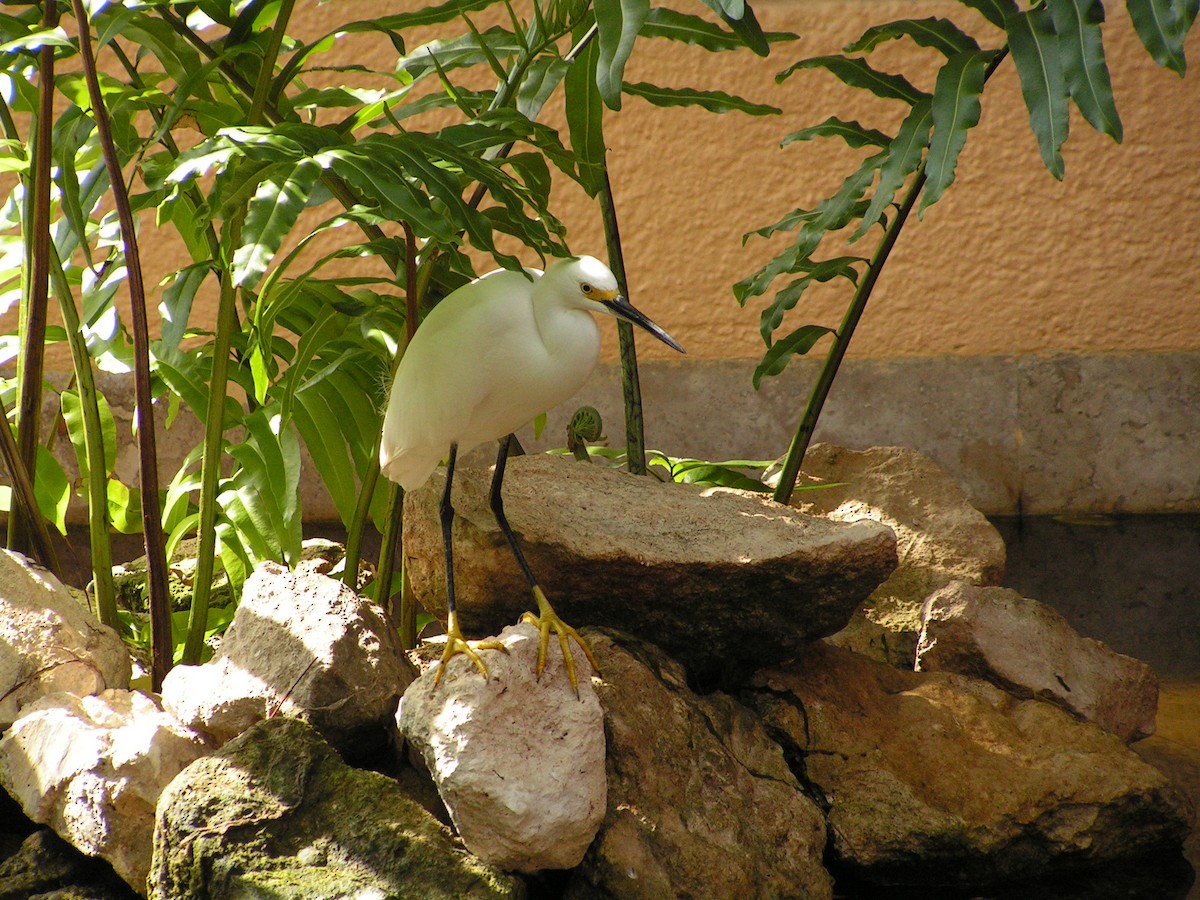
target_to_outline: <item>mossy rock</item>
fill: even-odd
[[[256,725],[212,755],[190,765],[168,787],[159,801],[148,892],[154,900],[261,896],[279,898],[405,897],[420,898],[524,898],[524,882],[485,864],[456,844],[449,831],[387,776],[347,766],[308,724],[281,716]]]

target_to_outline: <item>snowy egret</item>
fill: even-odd
[[[594,368],[600,348],[600,331],[591,313],[605,313],[636,324],[681,353],[681,345],[621,296],[614,274],[601,261],[587,256],[554,261],[544,272],[495,270],[453,291],[428,314],[403,355],[393,383],[384,420],[380,454],[381,472],[410,492],[425,482],[443,458],[447,459],[447,477],[440,508],[447,578],[447,636],[438,681],[451,657],[461,653],[471,659],[486,679],[487,669],[476,650],[505,648],[497,641],[466,641],[460,630],[456,612],[451,535],[453,516],[451,493],[456,456],[495,438],[501,440],[490,491],[490,506],[537,602],[538,614],[527,612],[521,617],[540,629],[537,677],[543,673],[550,630],[557,633],[571,685],[579,693],[568,638],[574,639],[596,669],[590,649],[577,632],[557,616],[528,566],[504,514],[501,488],[512,432],[576,393]]]

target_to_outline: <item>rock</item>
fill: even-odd
[[[342,897],[498,898],[524,897],[523,883],[485,864],[455,846],[449,832],[384,775],[347,766],[307,723],[279,716],[256,725],[213,755],[188,766],[166,789],[158,806],[149,896],[155,900],[250,897],[326,898]]]
[[[795,491],[792,504],[806,513],[845,522],[876,521],[888,526],[896,535],[899,564],[883,584],[878,586],[847,628],[830,638],[832,643],[904,668],[912,668],[923,602],[930,593],[953,580],[980,585],[999,585],[1005,569],[1005,545],[999,533],[978,510],[972,507],[965,492],[935,460],[904,447],[876,447],[859,452],[827,444],[815,444],[807,452],[802,469],[807,481],[846,482],[842,486]]]
[[[923,624],[917,648],[916,666],[919,671],[949,671],[986,680],[1017,696],[1049,700],[1119,736],[1126,743],[1154,734],[1159,682],[1148,664],[1113,651],[1100,641],[1080,636],[1056,610],[1005,588],[975,586],[954,582],[929,596],[923,611]]]
[[[728,674],[791,658],[810,640],[834,633],[895,565],[893,537],[886,528],[870,522],[847,524],[806,516],[755,494],[664,483],[566,459],[537,455],[511,459],[504,483],[505,510],[530,563],[559,614],[570,624],[628,626],[633,615],[637,631],[699,675]],[[490,472],[462,467],[455,481],[455,569],[460,626],[470,635],[496,634],[532,605],[529,589],[487,505]],[[403,540],[413,589],[426,610],[444,614],[445,574],[438,510],[445,477],[440,470],[420,489],[406,496]]]
[[[98,693],[108,688],[128,688],[131,672],[130,656],[115,631],[96,622],[51,573],[29,562],[23,555],[0,549],[0,734],[14,723],[23,708],[44,695],[62,691],[81,696]]]
[[[42,828],[29,835],[13,853],[0,859],[0,900],[24,900],[35,897],[39,900],[67,900],[72,897],[81,900],[135,900],[139,895],[117,877],[111,868],[100,861],[83,855],[48,829]]]
[[[604,709],[608,741],[608,808],[600,833],[566,891],[569,898],[641,898],[690,897],[801,898],[817,900],[831,897],[831,881],[821,862],[826,839],[822,815],[789,770],[780,746],[771,740],[756,717],[726,694],[696,695],[685,686],[683,669],[657,649],[613,632],[588,629],[586,635],[600,663],[603,679],[596,686]]]
[[[163,706],[184,723],[222,743],[275,713],[306,719],[340,750],[358,756],[379,748],[394,729],[393,717],[398,699],[414,677],[395,632],[380,609],[339,582],[316,572],[291,572],[277,563],[262,563],[245,583],[241,602],[214,658],[201,666],[175,666],[163,681]]]
[[[49,695],[27,707],[0,744],[0,782],[34,821],[49,825],[62,837],[87,854],[104,858],[129,885],[142,892],[150,863],[150,844],[156,803],[164,787],[181,769],[210,750],[199,735],[187,730],[161,709],[152,697],[138,692],[107,690],[97,695],[81,697],[64,693]]]
[[[570,687],[557,641],[552,638],[542,679],[535,678],[539,631],[529,623],[507,627],[499,637],[510,653],[483,651],[490,678],[486,682],[472,663],[462,655],[453,658],[442,684],[433,687],[438,666],[431,667],[406,690],[398,717],[402,733],[420,753],[457,830],[469,850],[487,863],[521,872],[575,867],[594,838],[606,809],[605,743],[602,711],[590,678],[591,668],[583,654],[576,652],[578,699]]]
[[[906,672],[820,642],[807,655],[784,667],[758,673],[747,699],[759,709],[769,730],[793,755],[793,768],[827,800],[834,870],[873,884],[950,884],[968,886],[1078,872],[1157,851],[1177,852],[1193,817],[1187,801],[1160,772],[1141,760],[1115,736],[1046,702],[1016,699],[987,683],[947,672]]]

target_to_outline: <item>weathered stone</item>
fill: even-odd
[[[1048,699],[1130,742],[1154,734],[1159,682],[1148,664],[1113,651],[1101,642],[1080,636],[1062,615],[1044,604],[1000,587],[980,587],[954,582],[930,595],[923,610],[923,624],[917,648],[916,667],[918,671],[947,671],[988,680],[1016,696]]]
[[[108,690],[94,696],[77,697],[66,693],[51,694],[27,707],[0,744],[0,783],[20,804],[29,818],[52,827],[59,835],[84,852],[107,860],[128,884],[142,892],[149,867],[155,805],[164,787],[184,767],[209,751],[202,738],[166,715],[152,697],[138,692]]]
[[[504,483],[505,510],[532,567],[559,614],[573,625],[628,625],[632,612],[638,633],[661,647],[697,674],[731,673],[790,658],[811,640],[836,632],[895,565],[894,541],[888,529],[871,522],[847,524],[807,516],[757,495],[635,478],[608,468],[542,455],[511,459]],[[490,472],[463,466],[455,477],[455,572],[460,625],[471,635],[496,634],[532,604],[528,587],[487,505]],[[419,490],[406,495],[403,540],[413,589],[427,610],[444,612],[445,577],[438,509],[445,478],[440,470]]]
[[[466,656],[453,657],[441,685],[433,686],[439,666],[432,666],[406,690],[398,717],[403,734],[420,753],[466,847],[484,861],[505,869],[527,872],[575,867],[594,838],[606,809],[605,749],[603,715],[590,678],[591,668],[583,654],[575,650],[579,698],[570,687],[557,641],[552,638],[542,679],[535,678],[539,631],[530,624],[507,627],[499,638],[510,652],[482,652],[490,675],[486,681]]]
[[[111,868],[101,861],[84,855],[47,828],[41,828],[29,835],[11,855],[0,853],[0,900],[136,900],[140,895],[118,878]]]
[[[682,668],[657,649],[613,632],[589,629],[585,632],[598,658],[603,678],[596,686],[604,709],[608,741],[608,809],[600,834],[573,877],[566,896],[573,898],[641,898],[690,897],[801,898],[817,900],[831,896],[831,882],[822,864],[826,830],[819,810],[802,792],[782,753],[752,713],[723,693],[699,696],[687,689]]]
[[[819,642],[802,659],[758,674],[748,698],[759,709],[770,732],[787,743],[809,784],[826,798],[836,870],[876,884],[979,884],[1044,877],[1091,868],[1161,850],[1177,852],[1193,816],[1185,797],[1113,735],[1046,702],[1016,699],[988,683],[953,674],[907,672]]]
[[[23,555],[0,549],[0,734],[15,721],[23,707],[45,695],[62,691],[81,696],[98,693],[108,688],[128,688],[131,672],[130,657],[117,633],[95,621],[52,574],[29,562]]]
[[[413,676],[395,632],[378,606],[362,598],[340,582],[315,572],[291,572],[277,563],[262,563],[245,583],[242,600],[214,658],[202,666],[175,666],[163,681],[163,706],[182,722],[213,737],[221,744],[274,713],[306,719],[343,752],[357,755],[379,747],[394,727],[393,718],[397,702]]]
[[[279,717],[260,723],[212,755],[189,766],[168,786],[159,804],[154,837],[154,857],[148,895],[155,900],[246,898],[421,897],[432,900],[466,898],[516,898],[524,896],[524,885],[456,847],[449,832],[384,775],[347,766],[310,726],[298,720]]]
[[[899,564],[852,619],[849,626],[829,639],[832,643],[904,668],[912,668],[923,603],[928,594],[953,580],[982,585],[998,585],[1004,574],[1005,546],[1000,534],[974,506],[957,482],[933,459],[905,447],[875,447],[860,452],[827,444],[815,444],[806,453],[803,470],[806,481],[845,484],[814,490],[797,490],[791,502],[804,512],[846,522],[877,521],[889,527],[896,535]]]

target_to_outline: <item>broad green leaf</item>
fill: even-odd
[[[651,10],[641,28],[640,37],[657,37],[687,43],[714,52],[733,50],[745,47],[746,43],[740,35],[722,28],[718,25],[702,18],[663,7],[656,7]],[[771,32],[763,35],[770,43],[796,40],[798,36],[784,32]]]
[[[859,257],[840,257],[835,259],[823,260],[804,267],[808,270],[804,276],[791,282],[777,293],[772,303],[764,309],[760,317],[760,332],[765,344],[770,347],[772,343],[772,335],[782,322],[785,314],[794,308],[804,291],[813,283],[825,283],[837,277],[844,277],[853,284],[857,284],[858,272],[855,265],[867,262]]]
[[[292,410],[292,420],[303,441],[343,523],[348,525],[354,516],[357,494],[353,468],[342,433],[344,420],[330,410],[320,392],[314,390],[297,393]]]
[[[686,88],[671,88],[641,83],[626,83],[623,90],[630,95],[639,97],[658,107],[698,106],[711,112],[720,113],[735,111],[756,116],[781,114],[782,109],[764,104],[757,103],[719,91],[705,91]]]
[[[1152,57],[1159,65],[1176,72],[1182,77],[1186,71],[1186,59],[1184,53],[1184,40],[1191,22],[1196,17],[1195,4],[1187,4],[1181,0],[1126,0],[1127,8],[1134,26],[1143,44]]]
[[[810,140],[816,137],[838,137],[845,141],[852,149],[870,145],[883,147],[892,141],[891,137],[878,130],[866,128],[856,121],[846,121],[833,116],[821,123],[789,134],[781,141],[781,146],[786,146],[791,143]]]
[[[594,0],[594,7],[599,55],[596,66],[596,82],[602,99],[609,108],[616,110],[621,109],[622,76],[639,31],[649,12],[649,0]]]
[[[242,233],[242,245],[235,251],[232,271],[235,285],[248,289],[253,289],[267,269],[285,237],[294,225],[321,174],[321,166],[312,159],[303,159],[285,176],[263,180],[249,206]]]
[[[196,294],[203,282],[213,271],[211,260],[196,263],[178,271],[168,278],[171,282],[163,288],[159,308],[161,319],[161,343],[164,347],[177,348],[185,334]]]
[[[63,390],[60,396],[61,409],[71,442],[75,452],[81,479],[85,481],[89,478],[89,464],[86,442],[86,425],[81,401],[77,389]],[[97,392],[96,399],[99,412],[102,445],[104,454],[104,477],[111,473],[115,464],[117,441],[115,421],[110,408],[104,396]]]
[[[965,5],[975,10],[985,17],[990,23],[1002,29],[1006,29],[1006,20],[1011,16],[1017,15],[1019,11],[1015,0],[959,0]]]
[[[596,68],[599,57],[599,50],[595,41],[590,41],[576,58],[564,79],[564,88],[566,100],[566,114],[571,146],[578,161],[579,182],[592,197],[596,196],[603,184],[606,149],[603,134],[603,104],[596,82]]]
[[[530,121],[534,120],[539,116],[543,106],[562,81],[570,67],[569,63],[559,57],[543,56],[533,60],[518,88],[516,106],[519,113]]]
[[[123,534],[137,534],[143,531],[141,497],[140,490],[130,488],[116,478],[109,478],[107,484],[107,500],[108,520],[116,531]]]
[[[854,241],[863,236],[881,217],[909,176],[920,166],[923,154],[929,143],[932,124],[932,103],[927,100],[923,100],[914,106],[901,125],[896,136],[888,147],[887,156],[880,167],[879,182],[860,224],[849,240]]]
[[[980,95],[983,90],[987,55],[977,49],[953,55],[939,71],[932,103],[933,132],[926,165],[927,180],[920,205],[919,218],[926,207],[936,202],[953,181],[958,157],[965,143],[968,130],[978,124],[981,112]]]
[[[821,68],[828,70],[848,86],[867,90],[881,98],[902,100],[910,105],[930,96],[915,87],[902,76],[875,70],[863,59],[832,55],[809,58],[799,61],[776,76],[776,81],[781,82],[798,70]]]
[[[40,512],[63,535],[67,534],[66,521],[66,514],[71,494],[71,485],[59,462],[44,445],[38,445],[36,467],[34,475],[34,493]],[[0,423],[0,427],[4,427],[4,423]]]
[[[1060,54],[1069,92],[1083,116],[1096,130],[1109,135],[1119,143],[1123,136],[1122,125],[1115,106],[1109,72],[1105,59],[1100,25],[1104,20],[1104,8],[1100,0],[1048,0],[1048,6],[1059,41]]]
[[[810,324],[796,330],[783,339],[772,344],[755,370],[752,378],[753,386],[757,391],[760,387],[762,378],[774,376],[781,373],[793,356],[806,354],[824,335],[834,333],[832,328]]]
[[[1069,127],[1067,86],[1062,70],[1057,37],[1049,10],[1043,6],[1013,16],[1006,20],[1010,48],[1043,161],[1054,176],[1062,180],[1065,166],[1059,149],[1068,136]]]
[[[843,49],[847,53],[869,52],[882,43],[907,36],[920,46],[936,49],[948,58],[960,52],[979,49],[978,43],[948,19],[930,17],[922,19],[907,19],[871,27],[856,41]]]
[[[11,54],[23,51],[34,51],[39,50],[43,47],[61,47],[74,49],[71,40],[61,26],[48,29],[38,29],[6,41],[0,45],[0,54]]]
[[[490,6],[498,5],[501,0],[447,0],[447,2],[432,5],[413,12],[401,13],[382,17],[374,21],[392,31],[399,32],[407,29],[425,27],[451,21],[465,14],[480,11]]]
[[[397,73],[403,72],[415,81],[439,73],[444,74],[456,69],[489,63],[489,58],[507,58],[523,52],[524,48],[518,36],[498,27],[493,27],[481,33],[478,38],[471,33],[449,40],[435,40],[417,48],[397,63]]]

